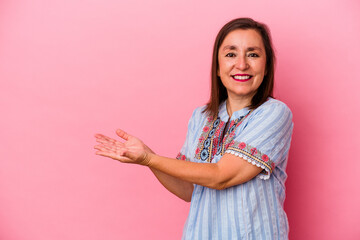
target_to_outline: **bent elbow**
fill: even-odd
[[[215,182],[208,187],[216,190],[223,190],[229,187],[227,186],[226,182],[221,181],[219,182]]]
[[[219,162],[214,164],[212,164],[216,167],[215,170],[217,170],[213,172],[210,179],[207,180],[209,180],[209,184],[207,187],[217,190],[223,190],[232,186],[234,185],[231,185],[233,181],[233,177],[232,175],[227,173],[229,171],[226,171],[222,168],[220,167]]]
[[[217,181],[213,182],[211,186],[208,187],[214,189],[219,190],[223,190],[232,187],[236,185],[239,185],[243,183],[243,181],[235,182],[234,183],[233,179],[227,179],[221,178],[223,179],[218,179]]]
[[[223,190],[228,188],[228,186],[224,183],[222,183],[218,185],[216,189],[217,190]]]
[[[186,202],[191,202],[191,197],[189,198],[184,198],[183,200]]]
[[[178,197],[186,202],[191,202],[192,196],[192,194],[188,195],[178,196]]]

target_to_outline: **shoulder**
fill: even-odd
[[[253,111],[253,116],[258,116],[269,117],[273,116],[274,117],[281,115],[282,116],[288,116],[291,120],[292,118],[292,113],[289,107],[283,102],[279,100],[273,98],[269,98],[269,99]]]
[[[192,115],[189,121],[189,126],[193,127],[191,128],[196,128],[196,126],[197,126],[203,122],[208,118],[208,114],[205,112],[204,111],[206,107],[205,105],[203,106],[198,107],[193,110]]]
[[[198,120],[203,119],[208,117],[208,115],[205,111],[206,105],[202,105],[204,106],[200,106],[194,109],[194,111],[193,111],[191,119],[195,119]]]

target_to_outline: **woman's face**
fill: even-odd
[[[225,38],[218,51],[218,60],[219,64],[218,75],[226,89],[230,98],[248,100],[250,104],[252,98],[261,84],[266,73],[266,54],[264,45],[260,34],[256,30],[250,29],[244,30],[240,28],[229,33]]]

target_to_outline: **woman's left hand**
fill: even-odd
[[[118,136],[125,140],[124,142],[121,142],[101,134],[95,134],[96,140],[100,144],[93,147],[98,150],[96,154],[114,159],[124,163],[132,163],[144,165],[148,165],[149,161],[150,161],[149,154],[153,152],[139,139],[126,133],[124,130],[118,129],[116,132]]]

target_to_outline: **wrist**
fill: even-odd
[[[149,152],[145,152],[143,156],[142,160],[139,164],[141,165],[150,167],[151,160],[154,154]]]

